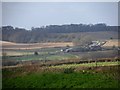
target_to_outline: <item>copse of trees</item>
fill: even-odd
[[[2,40],[6,41],[10,41],[19,43],[19,42],[25,43],[34,42],[32,43],[37,42],[41,42],[56,41],[71,41],[75,38],[77,37],[71,35],[67,35],[69,33],[69,34],[72,33],[88,32],[92,32],[107,31],[117,31],[118,29],[118,27],[116,26],[107,26],[106,24],[102,23],[98,24],[92,25],[81,24],[77,24],[61,25],[52,25],[41,27],[36,27],[38,28],[32,27],[31,30],[27,30],[23,28],[14,28],[11,26],[3,26],[2,29]],[[60,34],[64,34],[62,33],[66,34],[66,35],[62,35]]]

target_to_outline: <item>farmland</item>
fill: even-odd
[[[5,41],[1,42],[2,44],[2,50],[3,48],[2,52],[3,56],[1,56],[3,59],[3,66],[9,65],[9,62],[11,65],[9,66],[14,65],[15,65],[19,64],[17,65],[24,63],[24,61],[28,62],[30,65],[31,61],[38,63],[48,63],[52,64],[54,62],[58,62],[56,63],[64,62],[62,63],[68,62],[68,63],[72,61],[72,62],[77,63],[79,61],[81,61],[91,59],[93,60],[103,58],[114,58],[118,56],[118,51],[115,49],[111,49],[113,48],[106,50],[99,51],[101,50],[95,51],[79,52],[69,52],[69,53],[61,51],[62,50],[63,50],[70,47],[74,48],[76,46],[73,46],[72,42],[66,42],[62,43],[64,42],[54,43],[36,43],[28,44],[20,43],[6,42]],[[12,62],[16,62],[18,64],[11,64]],[[36,52],[39,54],[37,55],[33,54]],[[110,43],[110,42],[111,41],[107,42]],[[117,43],[114,44],[116,44],[117,47]],[[107,43],[105,46],[106,47]],[[19,46],[19,50],[18,48]],[[115,39],[114,41],[115,42]],[[117,39],[116,41],[117,42]]]
[[[73,43],[71,42],[62,42],[48,43],[31,43],[27,44],[23,43],[17,43],[7,42],[3,41],[2,43],[1,41],[3,48],[8,49],[25,49],[23,50],[30,49],[38,49],[43,48],[56,47],[64,47],[68,45],[71,46],[73,46]]]
[[[82,51],[74,52],[68,52],[60,51],[69,48],[77,48],[71,43],[55,43],[50,43],[22,44],[15,43],[9,42],[4,42],[3,45],[3,50],[2,54],[3,62],[2,60],[3,65],[2,69],[3,77],[2,82],[3,80],[3,88],[117,88],[119,87],[118,80],[119,82],[118,71],[120,59],[119,61],[118,57],[118,50],[116,49],[108,48],[104,50],[81,52]],[[35,52],[39,53],[36,56]],[[50,46],[48,45],[51,44]]]

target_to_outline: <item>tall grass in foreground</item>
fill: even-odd
[[[82,71],[75,72],[73,68],[66,68],[61,71],[55,72],[56,71],[48,72],[50,71],[46,72],[25,72],[21,70],[23,69],[17,69],[15,72],[11,70],[3,70],[3,88],[118,88],[118,79],[119,81],[118,72],[118,67],[116,66],[108,67],[108,66],[106,67],[89,69],[85,70],[80,70]]]

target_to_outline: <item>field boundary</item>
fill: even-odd
[[[70,61],[65,60],[61,60],[58,62],[59,61],[55,61],[57,62],[49,60],[47,61],[39,61],[39,60],[35,62],[36,61],[23,61],[22,64],[8,66],[4,66],[1,68],[13,68],[26,66],[39,65],[41,67],[48,66],[46,67],[53,66],[67,65],[69,65],[74,64],[72,65],[79,64],[83,64],[81,65],[86,64],[88,64],[95,63],[96,67],[99,63],[107,63],[108,61],[108,63],[112,62],[110,63],[114,62],[119,64],[120,60],[120,59],[110,59],[106,58],[108,59],[93,60],[85,60],[81,61],[77,59],[75,60],[77,61],[73,60],[68,60]]]

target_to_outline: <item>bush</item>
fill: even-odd
[[[69,74],[74,72],[74,69],[72,68],[66,68],[65,70],[64,68],[64,73]]]
[[[65,46],[69,48],[71,46],[67,45]]]
[[[38,55],[38,52],[34,52],[34,55]]]

